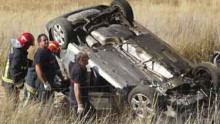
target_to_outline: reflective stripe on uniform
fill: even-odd
[[[34,88],[25,83],[25,87],[29,92],[33,94],[37,94],[37,90]]]
[[[27,94],[27,98],[25,99],[23,107],[25,107],[27,104],[29,102],[31,93],[28,91]]]
[[[17,82],[15,86],[18,88],[21,88],[24,84],[25,80],[23,78],[18,84]]]
[[[3,75],[2,76],[2,80],[7,83],[13,84],[14,83],[13,80],[8,78],[9,64],[9,59],[7,59],[7,61],[6,66],[4,71],[5,71]]]
[[[3,81],[10,84],[14,84],[13,80],[3,76],[2,79]],[[25,81],[24,79],[20,81],[20,82],[15,85],[18,89],[19,88],[22,87]]]
[[[13,80],[12,80],[8,78],[3,76],[2,79],[4,82],[12,84],[14,83]]]
[[[7,77],[8,76],[9,66],[9,59],[7,59],[6,68],[5,67],[4,77]]]
[[[7,64],[6,62],[5,70],[3,71],[5,71],[3,75],[2,76],[2,80],[7,83],[13,84],[14,83],[12,79],[8,78],[9,64],[9,59],[7,59]]]
[[[2,76],[2,80],[7,83],[12,84],[14,84],[14,81],[8,77],[9,67],[10,66],[9,59],[7,59],[5,70],[4,69],[4,74]],[[18,88],[22,87],[25,81],[23,80],[25,79],[21,80],[18,84],[16,84],[17,89]],[[26,66],[22,66],[21,69],[27,69],[27,67]]]

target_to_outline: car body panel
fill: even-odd
[[[90,103],[94,106],[96,110],[113,110],[111,109],[115,108],[115,104],[116,102],[114,98],[114,95],[112,93],[96,92],[89,92],[89,97]]]
[[[134,86],[139,84],[145,80],[150,79],[149,75],[148,75],[141,70],[124,55],[120,53],[117,49],[110,47],[109,48],[102,50],[98,52],[91,52],[89,55],[90,59],[100,67],[98,68],[101,68],[106,71],[106,73],[114,78],[118,84],[119,84],[123,87]],[[109,83],[111,83],[110,81]]]
[[[98,29],[91,32],[91,35],[96,39],[99,41],[104,41],[107,39],[105,38],[114,37],[119,37],[124,39],[128,39],[134,36],[135,36],[135,34],[129,30],[129,28],[125,26],[116,24],[113,24],[108,27],[104,27],[98,28]]]
[[[103,106],[99,106],[100,104],[111,103],[118,92],[125,97],[127,97],[130,91],[135,87],[146,85],[153,89],[166,99],[168,106],[169,103],[172,107],[173,102],[179,106],[187,106],[195,103],[198,101],[202,100],[206,97],[197,85],[194,84],[194,79],[190,75],[193,68],[193,65],[185,59],[168,44],[159,38],[150,31],[134,20],[131,26],[121,15],[122,13],[116,11],[115,7],[101,5],[70,12],[56,18],[64,18],[73,26],[73,32],[70,32],[77,38],[72,41],[68,41],[69,43],[66,49],[61,50],[60,56],[57,59],[61,69],[68,79],[70,64],[75,62],[75,55],[82,50],[86,50],[90,58],[87,70],[92,73],[90,78],[98,78],[94,75],[98,74],[101,78],[102,76],[104,82],[109,84],[106,86],[101,84],[102,82],[96,84],[90,80],[90,87],[107,87],[109,90],[98,92],[90,89],[90,100],[96,105],[96,109],[102,109],[104,108],[111,109],[112,105]],[[55,25],[56,17],[46,25],[47,30],[51,40],[51,29]],[[113,14],[112,19],[111,18],[111,14]]]
[[[157,59],[154,61],[156,61],[163,65],[174,75],[180,75],[184,73],[186,73],[192,68],[187,61],[183,60],[183,58],[178,55],[176,51],[172,50],[174,49],[172,48],[163,42],[162,41],[162,40],[149,33],[149,34],[140,35],[136,37],[132,38],[136,41],[137,41],[137,45],[139,46],[146,51],[146,52],[154,57],[153,59]]]
[[[54,26],[56,18],[61,18],[59,17],[66,18],[67,18],[72,15],[83,11],[93,9],[102,10],[108,7],[109,6],[103,5],[99,5],[95,6],[87,7],[85,8],[69,12],[59,16],[54,19],[50,20],[46,25],[46,28],[47,32],[51,32],[51,28]],[[48,33],[51,40],[52,37],[50,33]]]

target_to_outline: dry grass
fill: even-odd
[[[148,0],[141,0],[133,1],[129,0],[129,1],[133,8],[135,15],[135,19],[167,42],[172,46],[184,56],[189,59],[195,63],[204,60],[208,60],[213,51],[219,49],[220,31],[220,7],[219,9],[220,1],[218,0]],[[33,33],[35,37],[44,31],[45,24],[51,19],[59,15],[82,7],[100,4],[109,4],[112,0],[95,0],[87,1],[67,0],[63,1],[49,0],[45,1],[41,0],[36,1],[32,0],[27,1],[23,0],[9,0],[5,1],[1,0],[0,11],[1,18],[0,23],[0,39],[1,43],[0,50],[0,57],[7,55],[7,50],[6,50],[9,46],[9,42],[11,38],[16,38],[22,32],[28,31]],[[34,51],[33,49],[30,51]]]
[[[158,4],[152,3],[143,2],[145,6],[145,11],[140,11],[144,9],[141,7],[135,6],[134,10],[136,14],[136,18],[149,29],[155,33],[160,37],[166,41],[184,56],[194,62],[196,62],[204,60],[208,60],[210,55],[215,50],[219,49],[220,33],[220,25],[219,27],[220,21],[220,9],[216,6],[220,5],[220,1],[214,0],[207,1],[205,0],[184,0],[180,1],[176,0],[165,0],[170,2],[163,3],[158,0],[156,0]]]
[[[133,8],[135,15],[135,19],[168,43],[185,57],[195,63],[202,61],[207,61],[214,50],[220,50],[220,0],[138,0],[134,1],[130,0],[129,1]],[[1,15],[0,24],[0,69],[9,47],[9,42],[11,38],[15,38],[19,36],[21,32],[32,32],[36,38],[38,34],[45,32],[44,31],[45,24],[51,19],[63,13],[87,6],[101,4],[109,4],[111,0],[65,0],[60,1],[54,0],[12,0],[7,0],[5,1],[1,0],[0,9],[0,17]],[[1,99],[0,103],[1,107],[0,116],[0,123],[8,123],[13,124],[18,122],[23,124],[28,123],[36,123],[35,118],[39,110],[37,105],[27,110],[31,110],[23,115],[20,115],[18,111],[9,110],[11,105],[4,105],[5,101]],[[52,118],[45,118],[51,112],[46,110],[44,118],[42,113],[42,116],[37,122],[44,123],[53,123],[56,121],[52,120],[56,117],[56,113]],[[191,120],[186,124],[195,123],[212,123],[211,119],[198,118],[202,116],[198,116],[196,122],[191,122]],[[219,123],[219,113],[217,110],[216,113],[209,116],[215,120],[214,122]],[[130,123],[140,123],[129,119],[127,121]],[[34,48],[32,48],[30,53],[34,53]],[[119,120],[127,117],[120,116]],[[106,121],[102,120],[96,122],[103,122],[107,123]],[[72,123],[78,123],[73,121]],[[64,121],[63,123],[68,123]],[[107,116],[106,120],[108,120]]]
[[[219,124],[220,122],[219,100],[214,100],[214,105],[206,109],[198,107],[194,114],[188,112],[186,117],[183,115],[179,117],[175,118],[170,118],[165,116],[158,112],[156,117],[151,115],[149,119],[143,119],[135,118],[128,109],[124,105],[124,109],[119,113],[113,112],[96,112],[92,118],[86,118],[86,116],[81,120],[74,116],[73,112],[67,112],[63,111],[63,107],[58,104],[51,104],[49,103],[45,105],[39,104],[31,104],[24,108],[20,107],[14,109],[11,99],[0,98],[0,105],[1,106],[0,113],[0,123],[3,124],[59,124],[113,124],[111,123],[118,124]]]

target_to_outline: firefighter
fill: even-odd
[[[49,44],[48,49],[56,55],[58,55],[60,52],[61,48],[59,44],[55,41],[50,41]]]
[[[68,79],[64,76],[63,75],[59,66],[58,62],[56,61],[55,65],[56,71],[55,81],[54,90],[58,92],[62,92],[64,95],[68,96],[68,94],[70,83],[69,79]],[[59,46],[58,42],[54,41],[50,41],[49,44],[48,48],[54,55],[55,56],[59,56],[61,49],[60,44]]]
[[[7,98],[12,98],[14,101],[14,103],[18,103],[20,89],[22,89],[24,85],[24,79],[27,73],[27,69],[30,64],[31,66],[32,60],[27,59],[28,51],[29,47],[34,45],[34,38],[32,34],[30,33],[22,33],[21,36],[16,39],[11,39],[11,42],[12,46],[9,51],[3,70],[2,77],[2,85],[5,89],[5,91]]]
[[[24,93],[23,106],[25,106],[31,101],[36,101],[36,100],[38,96],[36,84],[37,84],[37,74],[35,70],[35,67],[32,67],[28,69],[28,73],[25,79],[26,79],[25,89]],[[52,90],[62,91],[66,91],[67,88],[68,90],[69,84],[68,80],[61,83],[60,82],[64,79],[60,70],[57,62],[55,63],[56,75],[57,75],[56,77],[60,80],[56,80],[54,81],[58,81],[60,85],[58,86],[57,87],[54,83],[54,86]],[[60,51],[60,45],[55,41],[50,41],[49,44],[48,48],[54,55],[58,55]]]
[[[24,91],[23,106],[24,107],[33,100],[34,101],[38,100],[37,99],[37,90],[35,84],[35,83],[37,80],[37,76],[34,65],[33,67],[28,68],[28,71],[26,76],[25,79],[26,82],[24,86],[25,87]]]
[[[36,82],[35,83],[36,89],[37,87],[38,96],[38,100],[39,100],[44,103],[46,103],[52,96],[53,98],[53,93],[52,89],[54,85],[54,78],[56,74],[56,70],[55,65],[56,61],[54,56],[53,54],[48,48],[49,43],[48,38],[46,34],[40,34],[38,37],[38,48],[34,56],[34,63],[35,69],[37,76],[38,77]]]

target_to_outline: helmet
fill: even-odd
[[[60,44],[59,46],[58,42],[54,41],[50,41],[49,44],[48,49],[53,52],[58,52],[60,49]]]
[[[17,39],[20,43],[22,46],[28,47],[32,45],[34,45],[34,38],[32,34],[27,32],[26,33],[22,33],[22,35]]]

